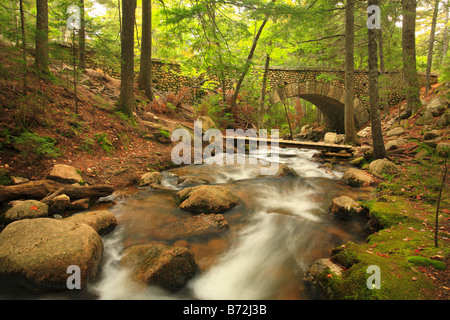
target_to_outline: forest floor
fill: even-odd
[[[54,76],[48,80],[40,80],[31,70],[27,72],[27,95],[22,94],[22,73],[18,50],[0,42],[0,184],[7,184],[11,182],[9,177],[18,176],[33,180],[43,180],[55,164],[68,164],[78,169],[85,182],[91,184],[100,183],[111,184],[118,188],[133,187],[144,172],[161,171],[174,166],[171,160],[172,143],[156,138],[158,129],[151,128],[140,118],[132,119],[117,111],[114,104],[119,95],[120,81],[113,79],[99,70],[89,70],[81,75],[76,104],[69,66],[54,65],[51,70]],[[407,150],[422,140],[423,128],[415,126],[416,117],[401,123],[407,130],[409,145],[403,146],[404,152],[390,154],[390,159],[402,166],[403,175],[390,178],[376,190],[379,196],[399,196],[411,203],[423,214],[422,218],[431,220],[430,215],[436,204],[436,187],[442,174],[442,164],[434,161],[431,155],[425,154],[419,159],[416,154]],[[450,299],[450,268],[439,270],[429,267],[422,267],[421,272],[429,276],[436,288],[427,294],[434,299]],[[193,128],[194,113],[187,106],[183,113],[157,114],[158,122],[172,128],[178,124]],[[450,234],[448,189],[444,193],[443,213],[441,217],[441,233]],[[390,128],[398,114],[403,104],[390,108],[390,115],[383,120],[383,128]],[[136,96],[139,111],[151,111],[149,100],[136,89]],[[438,87],[434,86],[432,91],[426,94],[422,91],[422,99],[428,102],[433,98]],[[441,241],[448,247],[449,239],[445,236]],[[449,267],[449,257],[444,255],[444,263]],[[435,194],[429,197],[430,189]],[[448,140],[448,130],[444,138]]]

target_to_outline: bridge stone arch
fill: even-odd
[[[344,115],[345,109],[345,91],[343,88],[330,84],[312,81],[308,81],[301,83],[291,83],[269,92],[270,103],[274,104],[289,98],[298,97],[312,103],[318,107],[324,116],[327,129],[339,133],[345,133]],[[355,125],[356,129],[363,127],[370,119],[368,108],[356,97],[354,102],[355,108]]]

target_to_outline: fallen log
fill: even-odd
[[[115,189],[110,185],[100,185],[84,186],[68,185],[49,180],[41,180],[39,181],[33,181],[19,185],[7,186],[0,186],[0,203],[6,203],[13,200],[28,199],[42,200],[51,194],[57,192],[57,194],[65,194],[70,197],[71,200],[86,199],[86,198],[93,199],[107,196],[113,193]]]

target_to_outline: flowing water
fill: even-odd
[[[163,172],[162,189],[144,188],[130,195],[114,194],[115,204],[108,209],[117,216],[119,224],[115,231],[104,237],[104,256],[98,280],[89,286],[88,297],[95,299],[210,299],[218,300],[301,299],[315,298],[305,289],[302,278],[309,265],[319,258],[328,257],[332,248],[349,241],[362,241],[364,222],[351,220],[344,221],[333,218],[329,212],[329,205],[334,197],[348,195],[358,200],[369,198],[369,190],[350,188],[341,181],[342,172],[337,164],[334,171],[326,171],[314,157],[314,151],[291,149],[278,149],[279,161],[295,169],[300,177],[285,177],[261,176],[259,165],[192,165]],[[163,224],[192,216],[192,214],[179,209],[175,195],[182,187],[176,183],[178,176],[209,180],[212,184],[226,184],[240,199],[240,204],[223,215],[231,227],[228,231],[210,235],[185,238],[169,235],[156,237],[154,231]],[[200,274],[189,282],[186,288],[174,294],[152,286],[143,287],[128,280],[128,271],[119,266],[123,248],[142,243],[157,243],[187,247],[195,254],[195,259],[201,270]]]

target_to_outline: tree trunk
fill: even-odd
[[[78,68],[83,71],[86,67],[86,30],[85,13],[84,0],[80,0],[79,4],[80,6],[80,20],[79,41],[79,55]]]
[[[48,36],[49,27],[48,24],[48,4],[47,0],[37,0],[36,3],[37,12],[36,25],[36,29],[35,46],[36,50],[35,65],[37,69],[39,76],[43,75],[47,75],[50,73],[49,68]]]
[[[40,200],[52,193],[60,190],[59,194],[65,194],[73,200],[89,198],[98,198],[108,196],[114,192],[114,187],[110,185],[75,186],[61,183],[49,180],[41,180],[39,181],[33,181],[19,185],[7,186],[0,186],[0,203],[6,203],[13,200],[28,199],[33,199]]]
[[[22,41],[22,49],[23,69],[23,80],[22,78],[23,84],[23,95],[27,95],[27,70],[26,49],[26,43],[25,24],[25,20],[23,6],[23,0],[19,0],[20,12],[21,27]]]
[[[128,116],[132,116],[135,109],[134,86],[134,28],[136,4],[137,0],[122,0],[122,22],[121,45],[121,85],[120,94],[118,102],[118,109]]]
[[[449,32],[448,31],[449,15],[450,3],[447,2],[446,6],[444,7],[446,8],[445,13],[445,27],[443,33],[442,41],[443,43],[441,61],[441,65],[443,65],[445,61],[447,54],[449,43],[448,34]]]
[[[152,101],[154,100],[154,97],[152,89],[152,26],[152,15],[151,0],[142,0],[142,41],[141,50],[140,65],[139,88],[144,91],[145,95]]]
[[[346,5],[345,34],[345,93],[345,139],[346,143],[356,143],[357,139],[354,121],[354,0],[347,0]]]
[[[264,108],[265,104],[265,99],[267,84],[268,74],[270,63],[270,56],[268,52],[266,55],[264,71],[261,89],[260,96],[260,98],[258,110],[258,129],[262,129],[263,125]]]
[[[372,134],[374,155],[375,159],[381,159],[387,156],[384,143],[382,132],[380,115],[379,100],[378,75],[378,48],[376,39],[377,35],[377,29],[368,29],[368,53],[369,75],[369,96],[370,114]],[[378,5],[378,0],[369,0],[369,5]]]
[[[403,119],[410,117],[414,111],[418,110],[421,105],[420,97],[419,84],[417,72],[416,59],[415,31],[416,19],[416,0],[402,0],[403,12],[402,42],[403,56],[403,71],[405,80],[407,104],[405,112],[399,117]]]
[[[435,4],[433,16],[428,48],[427,64],[426,71],[426,79],[425,84],[427,93],[431,88],[431,73],[433,57],[433,50],[435,37],[435,33],[439,8],[439,0],[435,0]]]
[[[246,75],[250,68],[252,59],[257,46],[258,41],[265,26],[268,21],[269,17],[267,15],[260,27],[253,41],[253,43],[245,64],[244,69],[237,83],[231,102],[231,109],[234,113],[236,117],[237,116],[237,112],[235,112],[235,111],[237,104],[237,100],[243,81],[244,80]]]

